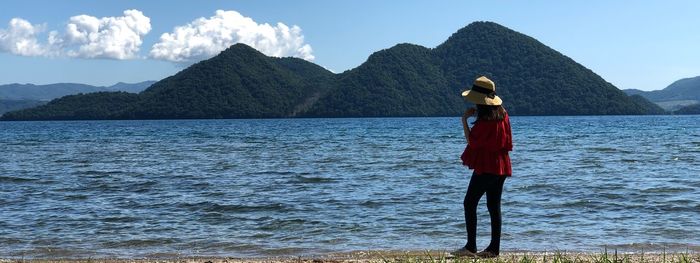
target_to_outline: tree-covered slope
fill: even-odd
[[[46,103],[45,101],[31,100],[8,100],[0,99],[0,115],[4,114],[6,112],[19,110],[23,109],[30,108],[45,104]]]
[[[593,114],[645,114],[659,112],[659,108],[653,105],[649,108],[635,102],[618,89],[593,72],[566,56],[552,49],[532,38],[492,22],[475,22],[453,34],[450,38],[434,50],[437,60],[442,61],[441,67],[449,80],[450,88],[456,91],[470,87],[473,79],[481,75],[486,75],[496,83],[497,92],[504,100],[505,105],[511,114],[522,115],[570,115]]]
[[[123,92],[98,92],[94,93],[70,95],[53,100],[44,105],[33,108],[5,113],[1,118],[5,120],[81,120],[104,119],[123,119],[125,111],[138,101],[138,95],[133,93]]]
[[[643,109],[647,109],[645,113],[646,114],[657,114],[659,115],[664,114],[668,114],[668,112],[658,105],[648,100],[642,96],[638,95],[631,95],[629,97],[633,104],[634,104],[638,107]]]
[[[356,117],[381,116],[442,116],[453,115],[461,109],[455,102],[460,102],[459,96],[447,89],[447,83],[442,72],[429,49],[420,46],[408,44],[402,44],[374,53],[360,66],[337,76],[333,90],[320,99],[306,115],[311,116]]]
[[[689,114],[700,114],[700,104],[692,104],[694,105],[685,106],[674,112],[676,114],[686,115]]]
[[[268,57],[248,46],[241,44],[236,44],[211,59],[199,62],[180,72],[156,83],[142,93],[140,103],[130,111],[130,118],[250,118],[283,117],[293,115],[296,106],[304,103],[307,98],[322,91],[329,84],[325,83],[332,77],[332,73],[321,67],[300,59]]]

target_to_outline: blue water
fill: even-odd
[[[456,249],[465,243],[462,200],[471,173],[459,161],[464,144],[459,118],[377,118],[365,119],[190,120],[154,121],[0,122],[0,257],[99,257],[303,255],[371,249]],[[513,177],[506,181],[503,203],[503,250],[553,250],[600,251],[603,247],[623,249],[697,249],[700,243],[700,116],[610,116],[602,117],[512,117],[514,141]],[[479,208],[479,249],[488,244],[488,217],[484,203]]]

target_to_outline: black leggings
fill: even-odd
[[[485,250],[498,255],[500,248],[500,241],[502,220],[501,217],[501,199],[504,183],[507,176],[488,174],[477,174],[473,173],[463,202],[464,207],[466,227],[468,238],[466,248],[472,252],[476,252],[477,205],[482,196],[486,193],[487,201],[487,205],[491,221],[491,243]]]

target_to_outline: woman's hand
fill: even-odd
[[[467,121],[468,117],[473,116],[476,111],[476,109],[474,108],[470,108],[466,110],[462,116],[462,121],[465,139],[466,139],[468,145],[469,140],[469,136],[470,130]]]
[[[473,116],[476,110],[475,108],[470,108],[466,110],[465,110],[464,114],[462,116],[463,119],[467,119],[468,117]]]

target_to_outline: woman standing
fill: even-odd
[[[461,157],[463,164],[474,170],[464,200],[464,208],[467,236],[467,242],[464,247],[452,253],[456,256],[475,256],[485,258],[495,257],[499,255],[500,249],[501,223],[501,198],[504,183],[507,177],[511,176],[511,164],[508,151],[512,151],[512,139],[509,118],[505,109],[501,106],[502,100],[495,94],[495,83],[483,76],[476,79],[471,89],[462,93],[463,98],[477,105],[473,108],[467,109],[462,117],[462,122],[467,145]],[[476,210],[479,200],[486,193],[487,205],[491,221],[491,242],[482,252],[476,253],[476,238],[477,216]],[[471,130],[466,120],[476,113],[476,119]]]

